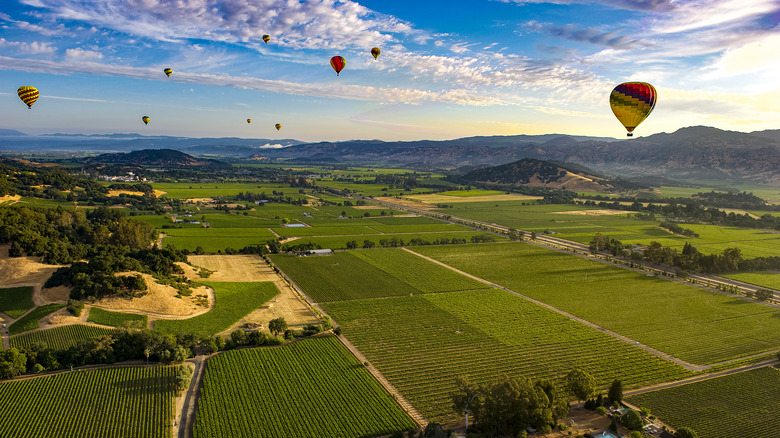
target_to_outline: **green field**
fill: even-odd
[[[206,370],[193,435],[198,438],[247,437],[282,438],[293,437],[300,438],[361,437],[388,435],[395,431],[417,428],[416,424],[363,366],[335,336],[327,336],[306,339],[283,347],[242,349],[221,354],[209,360]]]
[[[131,323],[141,328],[146,328],[148,317],[145,315],[109,311],[99,308],[91,307],[89,313],[87,321],[93,323],[117,327],[123,326],[127,323]]]
[[[628,397],[627,401],[637,406],[650,408],[652,414],[675,428],[690,427],[702,438],[724,438],[739,437],[762,438],[776,438],[780,429],[780,396],[780,370],[768,367],[758,369],[676,387]]]
[[[464,232],[421,233],[397,233],[379,235],[349,236],[306,237],[302,237],[286,243],[288,245],[296,245],[309,243],[313,243],[319,245],[323,248],[338,249],[346,249],[347,243],[354,240],[361,248],[366,240],[373,242],[378,249],[381,245],[381,240],[390,240],[394,238],[401,239],[406,245],[413,239],[420,239],[432,243],[437,240],[443,240],[462,239],[469,243],[474,236],[481,236],[490,235],[497,241],[509,240],[505,237],[489,234],[484,232],[470,231]]]
[[[523,243],[467,245],[413,248],[418,252],[476,276],[536,299],[692,363],[708,364],[775,349],[780,345],[780,310],[727,295],[659,278]]]
[[[261,306],[280,292],[274,283],[270,282],[201,282],[214,289],[216,300],[215,307],[207,313],[187,319],[177,320],[157,319],[154,324],[155,329],[166,333],[181,334],[194,333],[208,335],[214,335],[227,329],[245,316]]]
[[[39,320],[51,313],[61,308],[65,307],[65,304],[48,304],[36,308],[23,317],[19,319],[9,326],[9,334],[12,335],[35,329],[39,327]]]
[[[741,281],[762,287],[776,289],[780,290],[780,273],[773,271],[759,271],[757,272],[721,275],[721,276]]]
[[[144,367],[111,368],[88,371],[80,371],[0,383],[0,405],[3,413],[0,417],[0,436],[20,438],[124,437],[164,438],[171,437],[175,394],[174,367]]]
[[[466,197],[487,196],[504,194],[505,192],[493,190],[481,190],[473,189],[475,190],[452,191],[442,192],[438,194],[442,195],[460,197]]]
[[[275,190],[289,192],[292,197],[295,190],[286,185],[274,184],[243,183],[229,182],[222,182],[218,183],[153,183],[152,185],[155,190],[160,190],[166,192],[162,197],[175,198],[181,199],[186,198],[200,198],[220,196],[234,196],[241,192],[250,192],[259,194],[264,191],[270,194]]]
[[[617,377],[628,387],[677,379],[691,374],[684,368],[654,356],[641,349],[501,290],[482,289],[478,290],[323,303],[323,308],[342,328],[344,334],[368,359],[429,420],[447,423],[463,417],[453,412],[450,395],[455,388],[455,377],[465,376],[475,383],[495,382],[503,376],[553,379],[559,383],[564,375],[577,366],[593,374],[602,389]],[[342,275],[349,276],[349,271],[342,271]]]
[[[34,307],[35,305],[32,299],[33,288],[28,286],[21,286],[23,287],[4,288],[0,288],[0,311],[12,318],[17,318],[23,314],[28,310]]]
[[[35,343],[40,342],[45,342],[48,347],[57,350],[64,350],[82,340],[111,334],[115,330],[79,324],[63,326],[17,335],[10,338],[10,347],[26,348]]]

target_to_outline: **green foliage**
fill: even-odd
[[[621,418],[621,424],[628,429],[633,431],[637,431],[641,430],[643,426],[643,422],[641,416],[636,410],[630,410],[623,414]]]
[[[67,305],[67,310],[74,316],[75,316],[79,317],[81,314],[84,308],[84,304],[80,301],[79,300],[69,299]]]
[[[87,321],[89,322],[116,327],[120,327],[127,324],[139,328],[143,328],[147,327],[147,322],[148,318],[146,315],[126,313],[114,312],[95,307],[91,307]]]
[[[591,396],[595,390],[595,380],[591,374],[579,368],[571,371],[565,377],[566,386],[569,392],[579,400],[585,400],[591,397]]]
[[[192,367],[186,364],[182,364],[176,368],[175,383],[176,389],[180,391],[185,389],[189,386],[193,371]]]
[[[9,326],[9,334],[13,335],[34,329],[39,327],[39,320],[51,313],[61,308],[65,307],[65,304],[55,304],[49,304],[42,306],[36,308]]]
[[[29,286],[21,286],[23,287],[4,288],[0,288],[0,311],[12,318],[17,318],[23,314],[28,310],[34,307],[35,305],[32,299],[33,288]]]
[[[278,317],[280,318],[273,319],[269,322],[268,327],[269,331],[273,333],[276,337],[280,333],[286,332],[288,325],[283,317]]]
[[[608,400],[612,403],[621,403],[623,399],[623,389],[622,382],[616,379],[612,383],[609,390],[608,395]]]
[[[675,436],[677,438],[698,438],[698,436],[696,432],[692,429],[687,427],[682,427],[676,431]]]
[[[311,338],[279,348],[260,348],[236,350],[211,358],[206,370],[194,428],[194,437],[228,436],[230,431],[241,430],[248,436],[291,437],[336,437],[381,436],[416,427],[415,423],[346,348],[333,336]],[[230,414],[242,411],[240,417]]]
[[[10,408],[0,417],[0,435],[27,438],[46,436],[52,438],[69,438],[75,436],[170,437],[174,408],[175,384],[173,367],[127,367],[75,372],[18,381],[0,383],[0,405]]]
[[[202,282],[215,290],[216,302],[215,307],[207,313],[183,320],[156,320],[154,329],[165,333],[181,334],[194,333],[212,335],[225,330],[245,316],[258,308],[280,292],[272,282]]]
[[[775,438],[780,427],[780,416],[774,415],[780,408],[780,400],[777,396],[780,391],[780,369],[768,367],[715,378],[671,388],[627,397],[627,401],[634,405],[648,407],[660,419],[679,430],[685,427],[693,429],[702,437],[725,438],[740,436],[755,438]]]
[[[81,340],[109,335],[113,332],[113,330],[80,324],[75,324],[21,334],[10,338],[10,345],[22,349],[28,349],[36,343],[43,343],[49,348],[56,350],[63,350],[74,345]]]

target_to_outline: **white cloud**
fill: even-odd
[[[9,41],[4,38],[0,38],[0,47],[6,47],[13,48],[26,55],[49,54],[56,52],[56,48],[52,47],[50,43],[46,42],[36,42],[38,41],[27,42]]]
[[[71,60],[83,60],[81,61],[101,59],[104,57],[101,53],[95,51],[80,49],[82,48],[75,48],[71,49],[66,49],[66,57]]]
[[[676,3],[674,10],[668,14],[661,14],[652,27],[651,32],[656,33],[674,33],[685,32],[718,26],[722,32],[729,27],[741,27],[755,19],[778,11],[780,4],[775,0],[694,0]]]
[[[762,71],[772,72],[776,76],[780,70],[780,57],[776,56],[780,53],[780,34],[769,35],[761,39],[749,42],[741,46],[726,50],[723,54],[710,68],[714,70],[711,76],[731,76]]]

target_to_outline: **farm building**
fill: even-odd
[[[312,255],[331,255],[332,253],[332,249],[315,249],[307,251],[307,254]]]

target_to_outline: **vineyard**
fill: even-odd
[[[548,304],[692,363],[708,364],[775,349],[780,342],[780,313],[778,309],[695,287],[658,278],[570,255],[522,243],[505,244],[466,245],[450,247],[418,247],[413,250],[457,268]]]
[[[283,347],[243,349],[219,355],[209,360],[199,400],[194,433],[195,438],[249,437],[312,438],[379,436],[417,427],[413,421],[349,351],[333,336],[306,339]]]
[[[780,370],[768,367],[758,369],[676,387],[628,397],[627,401],[637,406],[649,408],[653,414],[665,422],[675,427],[689,427],[696,431],[700,438],[728,438],[735,437],[768,438],[777,437],[780,426],[780,400],[777,395],[780,391]]]
[[[109,368],[90,371],[69,372],[23,380],[0,383],[0,403],[3,413],[0,417],[0,437],[33,438],[110,437],[122,438],[129,437],[171,437],[174,408],[175,384],[174,378],[175,367],[147,367]]]
[[[33,288],[28,286],[22,286],[24,287],[0,288],[0,311],[13,318],[17,318],[23,314],[28,310],[34,307],[35,305],[32,299]]]
[[[48,304],[36,308],[9,326],[9,334],[12,335],[35,329],[40,326],[39,320],[49,314],[61,308],[65,307],[65,304]]]
[[[632,387],[672,380],[690,375],[688,370],[537,305],[500,290],[484,289],[479,290],[386,298],[379,300],[359,300],[325,303],[322,308],[340,324],[344,333],[382,374],[430,420],[446,423],[460,418],[452,409],[449,395],[454,389],[455,378],[460,375],[468,376],[475,383],[493,382],[501,376],[526,376],[530,378],[549,378],[558,381],[573,368],[580,367],[593,374],[602,389],[617,377],[628,387]]]
[[[193,333],[207,335],[214,335],[227,329],[242,318],[273,298],[279,291],[275,284],[271,282],[201,282],[214,289],[216,301],[215,307],[207,313],[186,319],[178,320],[169,320],[159,319],[155,321],[155,329],[166,333],[181,334]]]
[[[64,326],[17,335],[10,338],[10,343],[11,347],[26,348],[35,343],[43,342],[50,348],[57,350],[63,350],[73,345],[80,340],[102,336],[111,334],[114,330],[103,328],[78,324]]]
[[[117,327],[123,326],[127,323],[133,324],[141,328],[146,328],[148,317],[145,315],[126,313],[108,311],[100,308],[91,307],[87,321],[93,323]]]
[[[470,243],[473,236],[483,236],[487,233],[474,231],[453,231],[449,232],[406,233],[398,233],[360,236],[352,236],[348,235],[340,236],[324,236],[302,237],[288,243],[294,245],[310,243],[319,244],[322,248],[339,249],[346,249],[347,242],[354,241],[358,244],[361,248],[366,240],[372,242],[376,248],[381,248],[381,240],[390,240],[394,238],[402,241],[406,244],[410,244],[412,240],[419,239],[427,242],[431,244],[436,241],[459,239]],[[507,237],[491,235],[497,241],[508,240]]]

